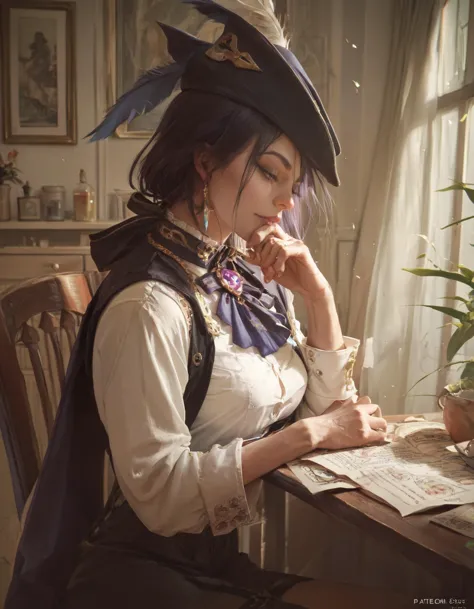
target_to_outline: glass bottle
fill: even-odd
[[[64,186],[56,185],[46,185],[41,188],[42,210],[42,219],[46,221],[63,221],[65,218],[65,202],[66,190]]]
[[[74,189],[73,195],[75,219],[76,221],[87,222],[92,222],[97,220],[96,201],[95,192],[92,186],[87,183],[85,170],[81,169],[80,172],[79,182]]]

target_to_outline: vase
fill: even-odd
[[[474,399],[472,399],[472,391],[467,392],[463,392],[459,395],[455,395],[448,392],[443,393],[439,398],[438,403],[443,411],[443,419],[447,431],[455,443],[458,443],[474,439]]]
[[[0,221],[8,221],[11,219],[10,210],[10,192],[11,188],[9,184],[0,184]]]

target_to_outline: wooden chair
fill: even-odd
[[[97,271],[56,274],[26,281],[0,294],[0,430],[3,437],[13,484],[15,502],[19,518],[25,511],[25,506],[36,481],[55,417],[69,357],[81,319],[91,298],[106,274]],[[241,539],[242,549],[248,551],[257,564],[262,565],[262,527],[258,525],[247,531],[245,539]],[[109,496],[114,479],[113,472],[106,458],[104,484],[104,500]]]
[[[42,460],[52,428],[64,381],[66,368],[82,317],[104,274],[95,271],[51,275],[26,281],[0,294],[0,425],[13,482],[16,507],[20,515],[37,478]]]

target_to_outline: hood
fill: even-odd
[[[91,255],[99,271],[109,270],[112,266],[131,252],[143,239],[157,221],[164,217],[163,209],[157,204],[150,201],[139,193],[134,193],[129,200],[127,207],[137,215],[90,236],[90,243]]]

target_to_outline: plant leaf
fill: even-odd
[[[443,324],[443,325],[436,328],[437,329],[442,329],[449,326],[454,327],[455,327],[455,324],[451,322],[447,322],[449,323]]]
[[[461,375],[461,379],[466,378],[474,378],[474,362],[469,362],[465,367]]]
[[[440,299],[453,300],[459,301],[465,303],[463,304],[468,304],[469,301],[466,299],[459,296],[446,296],[444,297],[440,297]]]
[[[419,306],[433,309],[440,312],[450,316],[458,319],[464,322],[467,314],[457,310],[453,308],[433,305],[413,305],[415,306]]]
[[[474,287],[474,282],[465,277],[461,273],[457,273],[435,269],[417,268],[403,268],[402,270],[406,271],[418,276],[424,276],[441,277],[463,283],[470,287]]]
[[[460,224],[468,220],[473,219],[474,219],[474,214],[473,216],[467,217],[451,223],[441,228],[441,230]]]
[[[474,323],[470,322],[464,324],[455,331],[450,340],[448,344],[447,351],[447,358],[449,362],[450,362],[462,346],[470,339],[474,337]]]
[[[432,375],[446,368],[448,368],[455,365],[466,364],[473,362],[474,360],[470,359],[468,360],[461,360],[456,362],[452,362],[445,365],[439,367],[435,370],[429,373],[421,378],[409,389],[407,393],[409,393],[414,387],[427,378]]]
[[[458,268],[462,274],[466,277],[471,280],[474,278],[474,271],[465,266],[461,264],[457,266],[459,267]]]
[[[456,190],[463,190],[466,194],[470,200],[470,201],[474,203],[474,189],[470,188],[468,188],[468,186],[472,186],[472,184],[463,183],[459,182],[455,182],[454,184],[448,187],[441,189],[440,189],[436,192],[444,192]]]
[[[435,252],[436,252],[436,248],[435,247],[434,242],[430,241],[428,237],[426,235],[419,233],[417,233],[414,235],[424,240],[428,245],[432,247]]]

